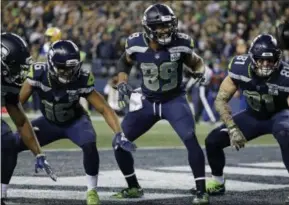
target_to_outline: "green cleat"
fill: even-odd
[[[87,205],[100,205],[100,202],[99,197],[97,191],[93,189],[94,190],[87,191],[87,198],[86,202],[87,200]]]
[[[140,198],[144,195],[143,190],[142,188],[127,188],[117,193],[112,196],[114,198],[120,199],[127,198]]]
[[[192,204],[195,205],[209,205],[209,195],[207,193],[203,193],[197,192],[193,199]]]
[[[206,181],[206,190],[209,195],[223,195],[225,192],[225,183],[223,184],[219,182],[214,179],[210,179]]]

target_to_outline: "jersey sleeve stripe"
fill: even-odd
[[[42,84],[40,81],[36,81],[29,78],[27,78],[27,81],[31,86],[40,88],[42,90],[45,92],[47,92],[51,90],[51,88]]]
[[[228,72],[230,77],[234,79],[239,80],[244,82],[248,82],[252,80],[251,79],[247,77],[242,75],[238,75],[229,71],[230,72]]]
[[[94,89],[94,87],[90,87],[88,88],[82,88],[78,89],[78,92],[82,94],[86,94],[92,92]]]
[[[169,50],[170,53],[181,52],[188,53],[192,53],[193,51],[193,49],[189,47],[185,46],[177,46],[175,47],[171,47]]]
[[[132,55],[134,53],[138,52],[139,53],[143,53],[147,51],[148,47],[134,46],[131,47],[126,49],[126,53],[130,55]]]

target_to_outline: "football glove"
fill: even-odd
[[[131,94],[133,90],[131,86],[124,82],[120,83],[117,87],[118,93],[118,104],[121,109],[124,109],[129,103],[129,99]]]
[[[39,169],[44,170],[54,182],[55,181],[57,180],[57,176],[55,174],[52,170],[49,164],[46,159],[46,156],[43,154],[38,154],[36,157],[35,169],[35,173],[38,173]]]
[[[204,86],[209,84],[212,74],[212,71],[206,66],[205,65],[205,69],[204,73],[200,72],[197,72],[191,73],[191,77],[195,80],[193,84],[196,85]]]
[[[112,145],[115,151],[116,150],[120,148],[121,148],[126,151],[130,152],[134,152],[135,151],[137,147],[134,143],[130,141],[125,137],[124,133],[120,132],[115,135],[113,140]]]
[[[228,129],[228,133],[230,137],[230,143],[232,147],[236,148],[237,152],[239,149],[244,147],[246,142],[247,142],[247,140],[244,136],[240,129],[235,125],[229,128]]]

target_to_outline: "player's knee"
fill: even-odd
[[[226,134],[226,132],[221,130],[220,128],[217,128],[215,129],[210,132],[205,140],[205,144],[206,148],[209,148],[218,146],[222,135]]]
[[[196,139],[195,132],[192,128],[191,130],[189,130],[186,132],[179,133],[180,136],[182,141],[185,142],[189,140],[194,140]]]
[[[280,121],[276,123],[273,127],[272,132],[273,135],[280,145],[289,145],[289,122],[285,121]]]
[[[1,143],[2,149],[16,150],[18,142],[17,135],[11,132],[12,133],[8,133],[2,136],[1,137]]]
[[[84,155],[92,156],[96,156],[94,155],[98,154],[97,147],[96,148],[96,143],[94,142],[89,142],[91,143],[87,143],[81,146],[81,147],[83,151]]]

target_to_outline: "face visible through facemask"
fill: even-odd
[[[272,59],[257,59],[256,62],[256,67],[255,71],[258,76],[263,77],[267,77],[272,74],[272,73],[275,69],[276,65],[276,62]]]
[[[172,38],[171,26],[170,22],[169,24],[156,25],[155,24],[154,29],[155,34],[156,32],[157,42],[163,45],[170,43]]]

